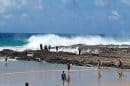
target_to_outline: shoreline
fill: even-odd
[[[66,64],[68,63],[79,66],[86,66],[88,67],[97,66],[98,62],[97,60],[100,60],[102,62],[102,66],[105,67],[111,67],[118,68],[119,62],[118,63],[119,59],[120,59],[122,63],[122,68],[125,69],[130,69],[130,48],[122,48],[116,47],[113,45],[109,45],[109,48],[108,45],[104,47],[100,45],[92,46],[86,46],[80,45],[79,48],[81,49],[81,53],[80,55],[72,53],[60,51],[58,52],[52,52],[45,50],[27,50],[20,52],[7,49],[5,49],[2,51],[0,51],[0,57],[5,57],[13,58],[18,57],[15,59],[20,60],[24,60],[28,61],[32,60],[35,61],[39,61],[39,62],[43,60],[49,63],[55,63]],[[89,49],[89,53],[88,51]]]

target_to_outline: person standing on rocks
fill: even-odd
[[[59,47],[57,45],[56,48],[56,52],[58,52]]]
[[[50,53],[51,47],[51,45],[48,46],[48,50]]]
[[[45,52],[46,51],[48,51],[48,48],[46,44],[44,47]]]
[[[43,46],[44,45],[40,44],[40,50],[43,51]]]
[[[78,48],[79,55],[81,55],[81,48]]]

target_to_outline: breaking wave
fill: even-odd
[[[5,49],[6,48],[15,50],[19,50],[32,49],[39,49],[39,45],[42,44],[43,46],[46,45],[50,45],[54,47],[55,46],[66,46],[79,44],[92,45],[107,45],[111,44],[116,45],[130,45],[130,41],[126,40],[117,40],[111,37],[104,37],[97,35],[89,35],[73,36],[62,36],[54,34],[45,34],[43,35],[33,35],[27,39],[27,44],[26,44],[22,46],[8,47],[4,46],[6,47],[1,47],[1,49]]]

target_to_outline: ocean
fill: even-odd
[[[110,44],[117,45],[130,45],[130,41],[128,36],[113,35],[96,34],[93,35],[89,34],[84,35],[78,34],[49,34],[33,33],[0,33],[0,50],[7,49],[17,50],[21,51],[23,50],[30,49],[34,50],[39,49],[39,45],[41,44],[46,45],[50,45],[54,47],[55,46],[66,46],[79,44],[92,45],[106,45]]]

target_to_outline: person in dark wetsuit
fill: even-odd
[[[63,86],[64,86],[64,84],[66,80],[66,75],[64,71],[63,71],[61,75],[61,78],[63,82]]]
[[[69,71],[71,67],[69,62],[67,65],[68,72]]]

